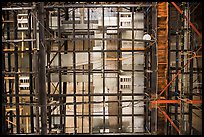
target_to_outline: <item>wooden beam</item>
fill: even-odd
[[[16,124],[6,119],[7,122],[13,124],[15,127],[16,125]]]
[[[14,77],[4,77],[5,80],[14,79],[16,78]]]
[[[14,51],[14,49],[3,49],[3,51]]]

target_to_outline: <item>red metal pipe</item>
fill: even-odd
[[[172,103],[170,104],[179,103],[182,101],[180,100],[158,100],[154,101],[151,101],[151,104],[167,104],[167,103],[169,104]],[[191,104],[201,104],[202,102],[202,100],[184,100],[184,102]]]
[[[192,28],[199,36],[202,40],[202,35],[191,22],[188,18],[188,17],[184,15],[184,16],[187,20],[189,24]],[[175,6],[174,7],[178,10],[180,14],[183,14],[183,12],[174,2],[170,2],[173,3],[171,4]]]
[[[173,78],[164,88],[160,93],[159,96],[161,96],[161,95],[170,85],[176,78],[181,72],[181,70],[178,71],[178,72]],[[195,53],[192,58],[191,57],[183,67],[184,69],[188,64],[196,55],[202,48],[202,44],[197,51]]]
[[[161,108],[159,106],[158,108],[169,121],[172,125],[177,131],[180,135],[180,130],[178,128],[170,118],[166,113],[165,111],[161,110]]]

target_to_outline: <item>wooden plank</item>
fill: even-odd
[[[2,21],[2,23],[13,23],[15,21],[11,20],[6,20]]]
[[[16,78],[14,77],[4,77],[5,80],[14,79]]]
[[[3,51],[14,51],[14,49],[3,49]]]

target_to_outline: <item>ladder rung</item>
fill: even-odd
[[[4,77],[5,80],[11,79],[15,79],[15,77]]]
[[[6,20],[2,21],[2,23],[13,23],[15,21],[11,20]]]
[[[203,56],[201,55],[198,55],[194,57],[198,58],[201,58]]]
[[[14,51],[14,49],[3,49],[3,51]]]

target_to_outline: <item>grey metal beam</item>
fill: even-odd
[[[91,68],[91,63],[90,59],[91,61],[90,47],[91,47],[90,40],[90,22],[89,24],[90,18],[90,11],[88,7],[87,11],[88,9],[87,13],[88,19],[88,27],[87,25],[88,29],[88,93],[89,97],[88,95],[88,101],[91,102],[91,95],[90,97],[91,91],[91,84],[90,86],[91,82],[91,72],[90,74]],[[91,106],[89,103],[89,131],[90,135],[92,131],[91,116],[90,117],[91,114]]]
[[[171,73],[170,65],[171,59],[171,45],[170,47],[171,43],[171,32],[170,34],[171,30],[170,28],[171,15],[171,11],[170,13],[171,9],[171,4],[169,4],[168,7],[169,11],[168,12],[168,27],[169,25],[168,30],[168,67],[167,71],[168,69],[167,74],[168,72],[167,76],[168,74],[167,83],[169,83],[172,79],[172,77],[170,73]],[[170,131],[169,124],[170,124],[169,121],[167,121],[165,127],[166,125],[165,130],[165,135],[168,135]],[[172,95],[172,93],[170,91],[170,87],[169,85],[167,92],[167,99],[170,100]],[[167,115],[171,117],[170,114],[171,109],[169,108],[171,108],[169,104],[167,104],[167,108],[166,111]]]
[[[56,5],[44,6],[44,8],[103,8],[118,7],[123,7],[121,8],[126,7],[150,7],[153,5],[151,4],[146,4],[140,3],[142,4],[99,4],[101,5],[97,4],[76,4],[60,5]]]
[[[57,11],[57,28],[58,38],[61,38],[60,23],[60,8],[58,8]],[[61,67],[61,43],[62,42],[58,41],[58,52],[59,50],[58,55],[58,66]],[[63,116],[62,118],[63,111],[63,107],[61,104],[60,108],[60,126],[62,127],[61,132],[61,134],[63,130],[65,125],[63,125]],[[62,79],[61,70],[59,70],[59,75],[58,73],[59,81],[59,87],[58,85],[59,89],[59,94],[62,94]],[[60,98],[60,103],[62,103],[62,101],[63,101],[61,97]]]
[[[39,99],[41,111],[41,124],[42,128],[41,133],[42,135],[46,135],[47,133],[47,102],[46,85],[46,78],[45,80],[46,75],[46,71],[45,56],[46,55],[45,50],[44,33],[44,2],[40,2],[38,6],[39,6],[37,11],[38,11],[39,29],[39,82]]]
[[[39,85],[38,87],[39,82],[37,81],[39,81],[38,76],[38,62],[37,47],[37,43],[35,40],[33,43],[34,54],[33,52],[33,70],[35,74],[35,78],[34,79],[35,83],[34,88],[35,86],[34,90],[35,96],[38,97],[39,95],[38,96],[39,92]],[[37,103],[35,107],[36,109],[35,126],[36,131],[35,129],[35,131],[38,135],[39,133],[39,103]],[[33,27],[33,38],[36,39],[37,31],[37,19],[35,18],[32,19],[33,23],[32,21]],[[37,17],[37,14],[36,5],[34,1],[33,5],[33,9],[32,14]],[[36,98],[35,101],[37,100]]]
[[[120,75],[119,71],[122,69],[121,64],[122,64],[120,60],[118,59],[121,58],[121,52],[120,47],[121,49],[121,43],[120,39],[121,35],[119,29],[120,24],[119,22],[120,18],[119,20],[120,17],[119,12],[119,8],[117,8],[117,39],[118,37],[117,44],[117,51],[118,49],[117,54],[117,69],[118,73],[117,74],[117,94],[119,102],[118,103],[118,131],[119,133],[122,132],[122,106],[121,102],[122,98],[121,94],[122,92],[120,90]]]
[[[72,23],[73,27],[73,42],[72,40],[73,44],[73,85],[74,97],[73,95],[74,99],[73,97],[74,103],[74,134],[77,134],[77,118],[76,113],[77,113],[76,98],[76,94],[75,96],[77,88],[76,85],[76,72],[75,74],[76,70],[76,56],[75,51],[76,47],[75,30],[75,10],[72,11],[72,15],[73,25]]]
[[[34,113],[33,106],[31,106],[30,109],[30,121],[31,129],[31,133],[34,133],[34,119],[33,115]],[[30,12],[31,14],[31,10],[28,10],[28,16],[29,14],[28,19],[28,37],[30,40],[31,36],[31,17],[32,19]],[[29,74],[29,78],[30,90],[30,94],[33,94],[33,75],[31,74]],[[33,69],[32,63],[33,57],[31,53],[30,52],[29,57],[29,71],[32,72],[32,67]],[[32,50],[32,43],[30,42],[28,43],[29,47],[29,51],[31,52]],[[30,103],[33,103],[33,96],[30,96]]]
[[[193,98],[192,91],[193,93],[193,71],[194,61],[193,59],[190,63],[189,70],[190,68],[189,83],[189,93],[190,93],[188,97],[189,97],[190,100],[194,99]],[[189,104],[189,120],[188,118],[189,122],[189,131],[188,131],[191,136],[192,133],[192,118],[193,120],[192,115],[193,117],[192,111],[193,105],[191,104]],[[192,42],[190,44],[190,50],[193,50],[194,46],[194,43]],[[192,34],[195,34],[191,32],[190,34],[192,35],[190,39],[191,40],[189,41],[193,41],[193,37],[194,35]]]
[[[2,119],[1,123],[2,125],[2,129],[1,127],[2,131],[3,136],[4,135],[8,133],[8,124],[6,122],[6,116],[5,118],[6,112],[6,106],[1,106],[1,115],[3,116]],[[2,87],[3,95],[6,95],[7,90],[6,89],[6,81],[4,79],[4,75],[2,75],[2,79],[1,83]],[[2,69],[5,70],[6,63],[5,60],[5,55],[3,52],[1,60],[2,64]],[[2,96],[2,103],[7,103],[7,101],[6,97]],[[1,50],[5,48],[5,47],[3,44],[1,47]],[[9,17],[9,13],[7,13],[7,20]],[[5,12],[3,12],[4,18],[5,16]],[[8,30],[9,26],[7,26],[7,30]],[[7,31],[7,36],[8,36],[8,32]],[[5,34],[3,33],[2,33],[3,35]]]
[[[134,92],[134,50],[132,50],[132,104],[134,104],[134,94],[133,96]],[[132,49],[134,49],[134,10],[132,10]],[[134,133],[134,105],[132,105],[132,133]]]
[[[20,133],[20,117],[19,119],[20,112],[19,105],[17,104],[16,107],[16,123],[17,133]],[[13,17],[14,21],[14,39],[18,39],[18,35],[17,24],[17,12],[14,11]],[[18,95],[19,93],[19,75],[16,73],[15,76],[15,95]],[[18,54],[17,52],[14,53],[15,59],[15,72],[19,72],[18,71]],[[19,103],[19,97],[16,96],[16,103],[17,103]],[[18,49],[18,46],[15,46],[14,50],[15,49],[16,52]]]
[[[8,72],[11,72],[11,53],[8,53]],[[6,26],[8,26],[6,28],[7,34],[7,38],[9,41],[10,37],[10,33],[11,35],[10,30],[10,26],[7,22]],[[9,94],[12,94],[12,89],[13,91],[12,86],[12,80],[9,80]],[[11,110],[9,119],[12,123],[13,121],[13,119],[12,112]],[[6,19],[9,20],[9,11],[6,11],[6,17],[7,15]],[[10,124],[10,128],[12,134],[13,132],[13,124]],[[13,101],[11,96],[9,99],[10,103],[11,102]],[[8,42],[7,48],[10,49],[10,45]],[[4,68],[3,70],[5,70]],[[9,76],[11,76],[10,74]]]
[[[46,46],[47,44],[46,48],[47,62],[46,67],[47,65],[47,68],[51,67],[48,65],[50,64],[50,60],[51,46],[51,41],[46,41]],[[48,102],[49,102],[51,98],[50,99],[51,87],[51,75],[50,71],[47,71],[47,86],[48,100],[47,98]],[[51,109],[51,106],[49,106],[47,107],[48,111],[48,117],[49,133],[51,132],[52,128],[52,120],[51,113],[53,109]],[[49,10],[48,8],[45,12],[47,13],[45,13],[46,15],[46,20],[45,24],[46,24],[45,26],[46,30],[49,30]],[[50,37],[50,33],[49,31],[45,31],[46,33],[46,38],[50,38],[51,36]]]
[[[152,65],[151,69],[152,71],[151,82],[151,94],[155,97],[156,97],[157,91],[157,51],[156,53],[157,49],[157,43],[156,43],[152,45],[152,56],[151,67]],[[151,132],[152,134],[156,134],[157,130],[157,108],[153,108],[151,111]],[[153,2],[152,13],[152,29],[156,31],[155,32],[154,37],[157,38],[157,10],[156,5],[157,7],[157,2]]]
[[[8,11],[13,10],[30,10],[34,8],[32,7],[15,7],[11,8],[2,8],[3,12],[5,10],[10,10]]]
[[[102,71],[103,83],[102,85],[103,89],[102,87],[103,93],[104,95],[105,93],[105,71],[104,73],[105,67],[105,52],[104,54],[105,44],[104,37],[105,37],[104,22],[104,6],[102,9],[102,29],[103,27],[102,34],[103,32],[102,36],[103,40],[102,41],[102,59],[103,63],[101,64],[103,64],[102,68],[103,72]],[[103,132],[105,132],[105,107],[103,104]],[[103,94],[103,102],[105,102],[105,97]]]

